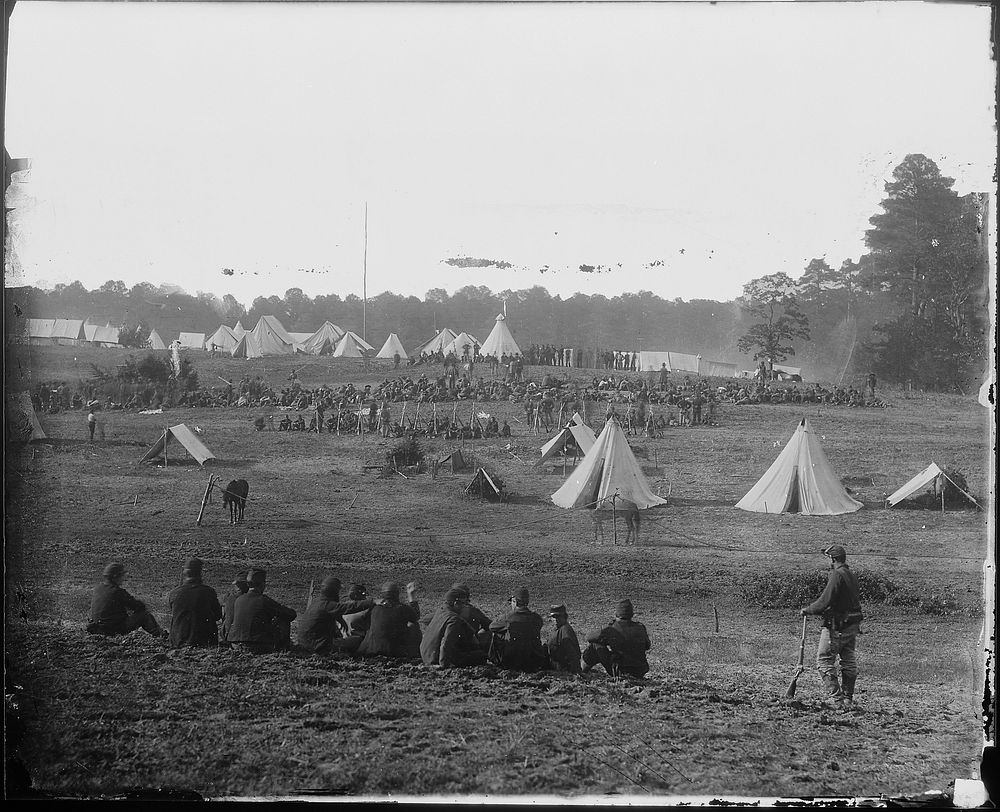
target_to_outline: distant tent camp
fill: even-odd
[[[701,361],[699,373],[706,376],[737,378],[737,364],[718,361]]]
[[[177,340],[181,348],[192,349],[205,349],[205,333],[181,332]]]
[[[699,373],[701,368],[701,359],[698,355],[668,351],[639,351],[639,358],[640,371],[647,372],[652,371],[657,372],[661,370],[664,363],[669,371],[688,372]]]
[[[185,424],[179,424],[164,431],[153,445],[139,461],[139,463],[150,461],[164,455],[166,447],[172,439],[178,440],[191,456],[201,465],[215,457],[212,453],[195,435]]]
[[[448,328],[445,327],[434,337],[413,351],[413,356],[421,356],[443,351],[445,347],[449,344],[456,338],[456,334]]]
[[[392,359],[397,355],[402,359],[406,359],[410,356],[408,356],[396,333],[391,333],[376,356],[377,358],[386,359]]]
[[[452,352],[459,358],[464,357],[467,346],[470,356],[475,354],[475,348],[480,347],[480,342],[468,333],[462,332],[451,341],[443,350],[444,354],[447,355]]]
[[[496,318],[494,326],[488,337],[480,348],[480,356],[492,356],[499,359],[504,355],[511,356],[520,355],[521,351],[508,328],[503,314],[499,314]]]
[[[551,496],[552,502],[561,508],[578,508],[596,506],[600,509],[613,510],[612,497],[617,496],[634,504],[642,510],[667,502],[652,492],[617,420],[609,419],[600,435],[577,469],[571,474],[561,488]]]
[[[57,344],[74,345],[87,341],[82,319],[55,319],[52,326],[51,337],[52,341]]]
[[[167,349],[167,345],[155,329],[153,329],[150,334],[148,340],[149,345],[151,350],[163,350]]]
[[[364,357],[366,353],[374,349],[373,347],[351,331],[347,331],[338,343],[333,353],[333,357]]]
[[[241,321],[238,320],[236,324],[232,330],[234,336],[238,339],[242,337],[246,332],[245,328],[242,326]]]
[[[14,442],[30,442],[47,439],[47,436],[41,426],[28,393],[23,391],[16,396],[8,396],[5,416],[10,440]]]
[[[746,511],[773,513],[800,513],[806,515],[836,515],[855,511],[864,506],[848,494],[830,465],[816,436],[803,417],[792,437],[775,461],[749,492],[735,506]]]
[[[111,347],[119,345],[120,329],[108,325],[103,327],[96,327],[90,340],[93,344],[103,347]]]
[[[257,354],[245,356],[250,357],[281,355],[289,355],[294,353],[295,341],[277,318],[269,315],[261,316],[254,328],[246,335],[252,338],[252,347]]]
[[[323,325],[300,344],[298,349],[305,354],[320,355],[332,354],[337,344],[344,334],[344,330],[326,320]]]
[[[214,349],[232,353],[239,340],[231,328],[223,324],[204,342],[207,349],[212,349],[214,344]]]
[[[568,443],[571,439],[578,449],[578,456],[584,457],[596,443],[596,437],[590,427],[585,425],[579,414],[575,414],[570,422],[552,439],[541,448],[541,458],[535,465],[541,465],[550,458],[566,448]]]

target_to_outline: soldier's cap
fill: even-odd
[[[528,605],[530,601],[529,592],[524,586],[513,591],[511,599],[516,601],[520,605]]]
[[[335,596],[339,595],[341,587],[341,583],[340,579],[334,576],[327,576],[323,581],[321,585],[321,594],[328,596]]]
[[[247,576],[247,572],[240,572],[232,582],[233,585],[239,587],[245,591],[249,585]]]
[[[123,564],[116,562],[111,562],[103,569],[103,576],[107,578],[115,578],[120,576],[125,573],[125,568]]]
[[[557,605],[551,605],[549,611],[549,616],[554,617],[567,615],[567,610],[565,604],[561,604]]]
[[[185,562],[184,569],[185,573],[192,576],[199,576],[202,574],[203,566],[202,560],[197,558],[190,558]]]
[[[248,581],[251,587],[263,585],[266,581],[266,570],[255,568],[248,571]]]
[[[397,582],[390,581],[382,584],[380,588],[380,597],[384,599],[395,600],[398,602],[401,590],[401,585]]]
[[[618,603],[616,610],[616,617],[624,619],[630,619],[634,614],[634,608],[630,599],[624,599]]]
[[[821,554],[828,556],[833,559],[846,559],[846,552],[845,548],[839,545],[832,545],[821,550]]]
[[[463,601],[467,600],[467,593],[466,593],[459,589],[452,588],[445,594],[444,603],[451,604],[457,601]]]
[[[460,582],[456,582],[451,585],[450,590],[456,590],[461,592],[467,600],[470,596],[470,591],[468,587],[465,583]]]

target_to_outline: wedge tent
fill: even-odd
[[[513,337],[503,314],[499,314],[496,318],[494,327],[480,348],[480,356],[491,356],[499,359],[504,355],[510,356],[521,355],[521,351]]]
[[[205,346],[210,349],[214,346],[215,350],[220,350],[231,353],[235,347],[239,340],[231,328],[226,325],[220,325],[218,329],[207,339]]]
[[[445,326],[438,334],[415,350],[413,355],[418,356],[429,355],[433,353],[440,352],[456,338],[456,334]]]
[[[299,348],[301,352],[312,355],[323,355],[332,354],[337,344],[346,332],[327,320],[319,329],[302,342]]]
[[[804,515],[836,515],[856,511],[864,505],[848,494],[829,463],[817,437],[810,429],[807,420],[803,417],[788,443],[771,466],[749,492],[736,504],[737,508],[754,512],[777,513],[800,513]]]
[[[196,349],[205,349],[205,333],[181,332],[177,340],[181,348]]]
[[[184,423],[165,430],[154,444],[139,461],[139,463],[147,462],[164,455],[167,445],[175,438],[185,449],[201,466],[208,461],[216,458],[212,453]]]
[[[262,356],[289,355],[294,353],[295,341],[275,316],[261,316],[254,328],[247,336],[251,337],[253,350]],[[249,355],[245,357],[260,357],[257,355]]]
[[[885,499],[888,507],[892,507],[917,492],[936,482],[944,473],[933,461],[929,466],[912,478]]]
[[[600,509],[613,510],[613,496],[632,502],[641,510],[667,502],[652,492],[617,420],[609,419],[596,441],[581,463],[558,491],[551,496],[552,502],[562,508],[579,508],[596,506]]]
[[[245,329],[242,325],[241,321],[238,320],[236,324],[232,329],[234,336],[238,339],[242,337],[247,331]]]
[[[408,356],[396,333],[390,333],[376,357],[382,359],[392,359],[397,355],[402,359],[406,359],[410,356]]]
[[[169,349],[157,331],[153,328],[147,340],[149,344],[150,349],[155,350],[164,350]]]
[[[247,332],[242,335],[238,340],[232,351],[232,357],[237,358],[246,359],[262,357],[263,355],[259,345],[251,333]]]
[[[597,439],[592,430],[584,424],[578,414],[574,414],[572,420],[553,438],[541,448],[541,457],[536,466],[542,465],[546,461],[560,452],[565,450],[570,441],[578,448],[578,456],[585,457],[595,444]]]
[[[480,342],[466,332],[462,332],[451,341],[443,350],[444,354],[447,355],[452,352],[459,358],[464,357],[467,351],[470,356],[475,355],[475,348],[480,347]]]

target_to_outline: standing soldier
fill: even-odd
[[[823,615],[823,626],[817,651],[817,667],[828,695],[824,703],[832,706],[848,708],[853,707],[853,697],[857,678],[856,641],[863,615],[861,610],[859,588],[857,578],[846,562],[846,550],[841,546],[835,545],[826,548],[821,552],[832,560],[826,587],[820,597],[814,602],[800,610],[801,615]],[[840,681],[838,681],[836,660],[840,661]]]
[[[93,408],[91,408],[88,413],[87,420],[89,432],[89,438],[92,443],[97,425],[97,420]]]

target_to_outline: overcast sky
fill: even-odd
[[[561,295],[649,290],[668,298],[733,298],[750,278],[782,270],[797,277],[811,257],[825,256],[832,266],[861,255],[867,219],[877,211],[885,180],[906,154],[920,151],[936,161],[960,193],[992,190],[996,149],[988,7],[939,3],[567,4],[288,4],[50,3],[20,0],[11,16],[5,141],[12,157],[30,157],[33,166],[15,190],[14,240],[22,275],[11,281],[47,285],[79,279],[90,289],[110,279],[175,283],[188,291],[230,292],[243,302],[300,286],[308,295],[362,293],[365,203],[368,207],[367,293],[386,291],[423,296],[429,288],[484,284],[496,291],[542,285]],[[452,267],[445,260],[459,256],[508,262],[510,269]]]

